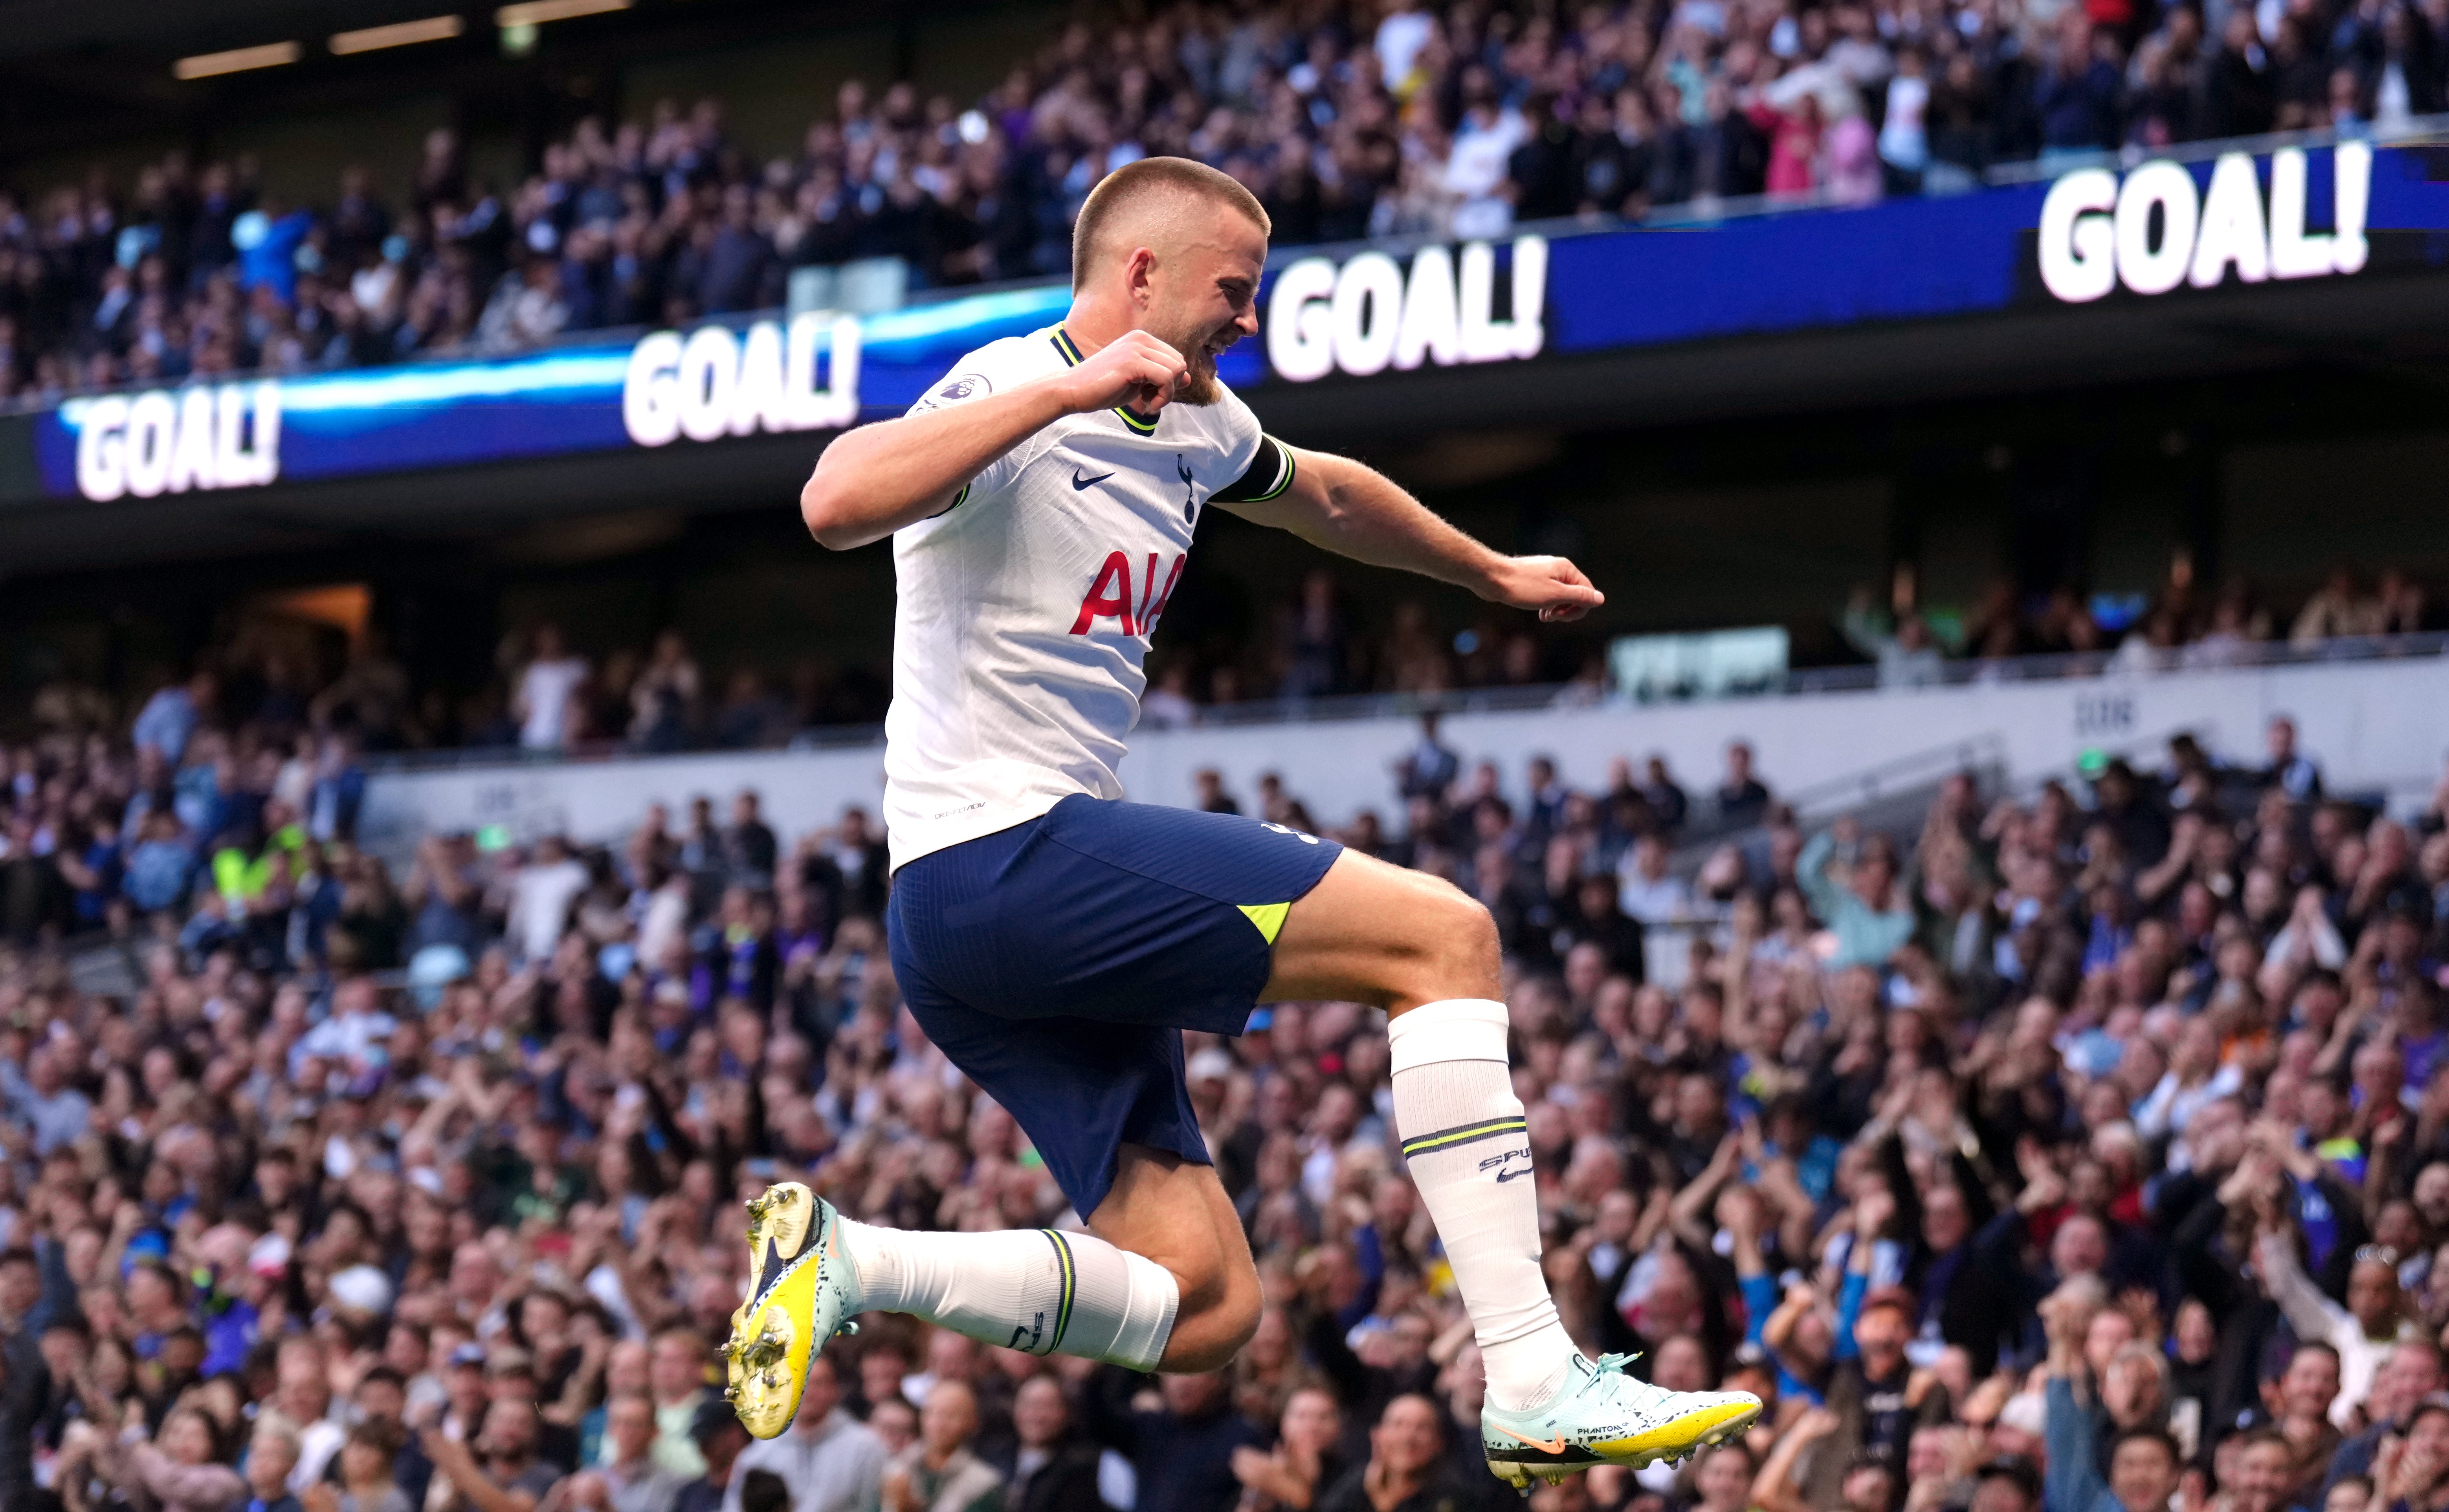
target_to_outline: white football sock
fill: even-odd
[[[1540,1268],[1541,1244],[1524,1109],[1512,1088],[1507,1052],[1507,1010],[1503,1003],[1480,998],[1425,1003],[1389,1021],[1394,1108],[1411,1176],[1433,1217],[1484,1357],[1489,1400],[1503,1411],[1530,1410],[1554,1397],[1577,1350],[1564,1328]]]
[[[1046,1230],[978,1232],[916,1232],[843,1220],[840,1234],[858,1276],[861,1308],[914,1314],[987,1343],[1039,1355],[1063,1352],[1147,1371],[1154,1368],[1169,1337],[1179,1304],[1177,1281],[1163,1266],[1084,1232]]]

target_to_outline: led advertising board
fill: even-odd
[[[2449,263],[2449,184],[2434,182],[2431,148],[2353,142],[2075,169],[2045,182],[1848,207],[1815,207],[1624,228],[1535,227],[1503,240],[1287,250],[1273,262],[1261,296],[1261,330],[1219,361],[1224,379],[1253,397],[1301,384],[1364,385],[1398,412],[1407,374],[1666,348],[1708,340],[2042,308],[2079,320],[2086,306],[2326,280],[2437,272]],[[1070,302],[1067,286],[1046,282],[955,295],[864,319],[820,312],[707,321],[687,330],[602,333],[530,353],[77,397],[32,417],[34,460],[44,494],[100,502],[571,455],[721,444],[748,436],[824,432],[902,412],[974,347],[1053,324]]]

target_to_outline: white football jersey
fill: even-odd
[[[1123,792],[1115,771],[1138,715],[1148,640],[1180,579],[1200,511],[1221,494],[1235,501],[1273,498],[1292,483],[1291,455],[1264,436],[1247,406],[1227,389],[1213,405],[1168,404],[1152,419],[1123,407],[1058,418],[983,469],[947,512],[898,531],[893,540],[897,587],[893,696],[887,718],[885,818],[893,865],[1028,821],[1074,792],[1113,800]],[[1082,354],[1059,326],[993,342],[968,355],[911,412],[953,407],[1077,365]]]

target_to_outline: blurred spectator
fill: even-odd
[[[300,1502],[291,1491],[294,1473],[301,1470],[301,1441],[296,1427],[276,1415],[260,1423],[250,1439],[241,1471],[251,1494],[249,1507],[262,1506],[268,1512],[300,1512]]]
[[[1832,965],[1875,966],[1885,961],[1913,936],[1917,921],[1911,903],[1899,883],[1898,865],[1892,845],[1883,835],[1861,836],[1850,822],[1843,822],[1813,837],[1796,862],[1796,881],[1815,912],[1833,930],[1838,943]]]
[[[1403,1395],[1389,1402],[1369,1435],[1369,1456],[1321,1495],[1317,1512],[1449,1512],[1465,1504],[1464,1494],[1448,1479],[1444,1450],[1444,1416],[1433,1400],[1421,1395]]]
[[[1433,709],[1420,714],[1418,743],[1397,764],[1397,790],[1402,798],[1425,797],[1441,798],[1459,773],[1459,757],[1439,741],[1440,715]]]
[[[1867,594],[1859,594],[1840,623],[1845,638],[1854,649],[1878,663],[1880,687],[1893,688],[1929,686],[1939,682],[1943,669],[1943,653],[1933,637],[1926,622],[1912,606],[1912,574],[1899,569],[1893,596],[1894,619],[1886,621],[1872,609]]]
[[[627,738],[640,749],[654,751],[680,749],[687,743],[700,692],[700,672],[681,634],[668,630],[656,636],[648,660],[631,685],[632,712]]]
[[[322,1483],[308,1486],[299,1496],[305,1512],[411,1512],[411,1501],[396,1480],[395,1464],[405,1445],[400,1425],[388,1419],[371,1417],[352,1428],[337,1461],[337,1483]]]
[[[1015,1445],[1010,1465],[998,1466],[1010,1489],[1003,1504],[1005,1512],[1099,1512],[1103,1504],[1099,1491],[1100,1454],[1096,1446],[1074,1429],[1070,1407],[1061,1386],[1051,1377],[1039,1376],[1024,1382],[1013,1395],[1012,1410]]]
[[[568,924],[571,907],[589,881],[586,866],[573,856],[566,839],[548,835],[536,844],[533,857],[518,868],[512,880],[507,923],[516,946],[515,958],[522,962],[539,963],[550,958]]]
[[[567,651],[558,626],[549,623],[537,627],[532,639],[532,652],[519,675],[515,706],[519,721],[519,744],[529,751],[554,752],[570,744],[580,730],[576,716],[579,706],[578,692],[589,670],[587,661]]]
[[[693,1431],[699,1407],[714,1394],[706,1383],[710,1347],[698,1328],[676,1323],[655,1332],[650,1345],[648,1381],[657,1426],[651,1452],[656,1464],[690,1479],[704,1473],[705,1465],[696,1447]],[[732,1309],[727,1305],[719,1310],[726,1314]]]
[[[2291,801],[2302,803],[2315,801],[2322,797],[2322,781],[2319,766],[2298,749],[2296,726],[2292,719],[2283,716],[2272,719],[2266,729],[2269,763],[2264,779],[2283,791]]]
[[[1716,811],[1722,823],[1733,827],[1757,823],[1765,813],[1770,802],[1770,791],[1756,776],[1753,769],[1754,752],[1749,745],[1740,741],[1729,744],[1726,752],[1726,774],[1715,793]]]
[[[1184,662],[1167,662],[1143,696],[1139,728],[1152,730],[1186,728],[1197,723],[1199,708],[1190,696],[1189,668]]]
[[[465,1512],[532,1512],[560,1481],[564,1471],[536,1458],[539,1419],[531,1401],[509,1395],[491,1401],[482,1413],[482,1426],[472,1441],[457,1440],[433,1428],[421,1435],[421,1447],[437,1470],[437,1491],[446,1507]]]
[[[1213,767],[1200,769],[1194,774],[1195,806],[1202,811],[1211,813],[1237,814],[1241,812],[1240,804],[1224,787],[1222,774]]]
[[[155,691],[136,716],[132,739],[137,751],[153,753],[166,767],[178,767],[193,731],[211,709],[216,689],[211,674],[200,672],[183,684],[172,683]]]
[[[2380,600],[2363,594],[2352,566],[2343,564],[2332,569],[2323,587],[2308,598],[2297,615],[2289,635],[2290,643],[2305,649],[2330,637],[2382,633],[2383,607]]]
[[[1341,1482],[1343,1467],[1343,1424],[1334,1395],[1318,1387],[1297,1388],[1286,1401],[1281,1418],[1279,1441],[1272,1451],[1248,1446],[1233,1451],[1233,1472],[1245,1489],[1245,1498],[1253,1495],[1271,1506],[1303,1512],[1317,1506],[1321,1495]]]
[[[656,1404],[646,1392],[629,1392],[610,1400],[606,1422],[607,1458],[600,1473],[609,1512],[669,1512],[690,1479],[657,1463],[652,1454],[656,1438]]]
[[[723,1512],[743,1512],[738,1487],[748,1474],[762,1470],[780,1476],[788,1493],[793,1512],[861,1512],[877,1503],[887,1464],[887,1449],[876,1432],[842,1410],[837,1363],[831,1355],[820,1355],[809,1367],[801,1406],[789,1430],[775,1439],[754,1442],[737,1454]]]
[[[1131,1402],[1132,1377],[1116,1367],[1100,1369],[1086,1394],[1090,1432],[1128,1460],[1135,1474],[1137,1512],[1224,1512],[1238,1503],[1241,1488],[1231,1467],[1236,1449],[1260,1446],[1266,1434],[1235,1409],[1226,1372],[1161,1377],[1161,1402],[1152,1407]]]
[[[691,1425],[691,1439],[706,1467],[704,1475],[683,1485],[673,1502],[673,1512],[721,1512],[738,1478],[737,1464],[744,1450],[754,1442],[729,1404],[715,1397],[700,1404]]]
[[[1647,759],[1641,792],[1659,829],[1670,836],[1683,827],[1689,806],[1687,793],[1672,779],[1663,757],[1653,755]]]
[[[883,1512],[1002,1512],[1006,1490],[1002,1476],[970,1450],[978,1424],[976,1395],[968,1384],[954,1380],[939,1380],[928,1391],[920,1415],[919,1441],[895,1457],[882,1475],[881,1492]]]
[[[215,1426],[199,1407],[173,1411],[162,1425],[157,1442],[125,1442],[81,1419],[67,1425],[53,1477],[64,1488],[63,1501],[79,1512],[94,1503],[96,1483],[133,1502],[153,1503],[165,1512],[221,1512],[247,1496],[248,1486],[235,1471],[213,1462]]]
[[[1644,924],[1666,923],[1678,921],[1689,914],[1691,902],[1689,884],[1670,870],[1671,858],[1665,838],[1653,833],[1642,836],[1627,853],[1620,882],[1619,901],[1623,914]]]

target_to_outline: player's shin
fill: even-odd
[[[1507,1411],[1533,1408],[1555,1395],[1577,1350],[1565,1331],[1541,1271],[1538,1218],[1524,1109],[1513,1091],[1507,1056],[1506,1006],[1494,1000],[1456,999],[1424,1004],[1392,1019],[1389,1029],[1395,1110],[1408,1169],[1436,1224],[1485,1359],[1489,1401]]]
[[[857,1272],[861,1308],[911,1313],[984,1342],[1034,1354],[1068,1353],[1147,1371],[1155,1368],[1172,1330],[1179,1304],[1178,1284],[1166,1268],[1084,1232],[1045,1230],[964,1233],[907,1231],[844,1221],[841,1237]]]

